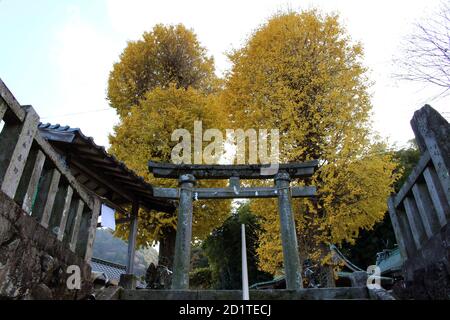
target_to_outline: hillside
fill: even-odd
[[[96,235],[93,252],[93,256],[100,259],[105,260],[126,266],[127,260],[128,243],[113,236],[112,232],[107,229],[98,229]],[[140,249],[136,251],[135,260],[135,275],[140,276],[145,275],[146,270],[151,262],[152,263],[157,264],[158,258],[158,253],[155,249],[150,247],[151,248]]]

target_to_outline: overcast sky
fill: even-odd
[[[362,42],[366,56],[365,64],[370,70],[370,79],[376,83],[371,89],[373,96],[374,128],[383,136],[400,145],[413,137],[409,122],[415,110],[428,103],[441,112],[450,112],[449,98],[434,99],[436,91],[422,84],[394,81],[391,76],[395,68],[392,64],[392,57],[399,54],[399,42],[412,31],[413,23],[425,19],[439,6],[440,0],[388,1],[334,1],[330,0],[316,1],[235,0],[219,1],[83,0],[0,0],[0,76],[22,105],[32,104],[44,122],[57,123],[81,128],[84,133],[93,137],[98,145],[108,145],[108,135],[118,120],[114,110],[109,107],[105,98],[108,74],[128,40],[138,39],[144,31],[149,31],[157,23],[182,23],[196,32],[200,41],[214,57],[218,74],[231,67],[224,54],[228,49],[240,47],[255,28],[278,10],[318,8],[324,12],[336,12],[340,14],[342,23],[354,40]]]

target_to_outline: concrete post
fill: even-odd
[[[417,144],[422,152],[428,151],[431,157],[433,163],[436,169],[437,174],[442,186],[443,192],[447,199],[447,203],[450,204],[450,145],[448,142],[450,139],[450,126],[446,119],[435,110],[428,105],[426,105],[415,112],[412,120],[411,121],[411,125],[414,132]]]
[[[63,240],[66,227],[72,200],[73,193],[73,189],[69,186],[68,185],[66,196],[64,200],[64,205],[63,209],[57,237],[59,241]]]
[[[427,240],[425,230],[420,217],[414,198],[410,197],[405,197],[404,201],[403,201],[408,222],[411,229],[412,235],[417,249],[421,248],[423,243]]]
[[[73,189],[63,181],[59,185],[58,189],[56,193],[48,224],[48,228],[52,233],[56,234],[59,240],[60,235],[60,231],[65,231],[60,227],[65,228],[66,221],[68,212],[69,211],[73,193]]]
[[[60,180],[61,174],[57,169],[52,169],[48,177],[49,181],[49,187],[47,191],[45,203],[41,219],[41,225],[48,228],[54,203]]]
[[[76,250],[81,221],[83,212],[84,210],[84,203],[82,199],[78,199],[77,202],[75,209],[76,207],[75,217],[73,225],[72,233],[70,236],[70,248],[72,252],[75,252]]]
[[[0,101],[0,123],[3,119],[3,117],[6,112],[7,108],[7,106],[1,99]]]
[[[27,190],[24,197],[22,208],[26,213],[31,213],[32,206],[34,197],[37,190],[42,171],[45,161],[45,156],[43,152],[39,150],[37,154],[32,173],[29,181]]]
[[[127,274],[133,274],[134,270],[134,263],[135,255],[136,241],[138,225],[138,221],[139,203],[135,201],[132,205],[132,212],[131,216],[129,236],[128,245],[128,249],[127,270]]]
[[[292,214],[290,188],[289,190],[290,182],[290,176],[286,173],[279,173],[275,178],[275,183],[278,193],[278,201],[283,252],[284,264],[284,268],[286,279],[286,285],[287,289],[292,289],[296,290],[303,287],[302,283],[301,268],[299,256],[296,231],[294,218]]]
[[[88,230],[88,235],[84,260],[88,263],[92,262],[91,261],[92,256],[93,252],[93,244],[94,244],[97,227],[99,214],[100,214],[101,206],[101,202],[99,198],[95,197],[94,199],[94,203],[93,208],[91,213],[89,229]]]
[[[37,128],[39,121],[39,117],[31,107],[27,110],[27,114],[19,135],[15,144],[14,150],[10,158],[10,161],[3,178],[1,186],[2,191],[11,198],[14,199],[15,194],[19,184],[26,162]],[[6,141],[3,143],[15,143],[12,141]]]
[[[389,213],[394,232],[396,240],[397,240],[398,247],[403,260],[409,259],[408,258],[408,254],[412,252],[412,248],[407,248],[407,240],[403,237],[407,236],[402,233],[402,228],[400,220],[398,216],[398,214],[394,204],[394,198],[395,197],[391,196],[388,201],[388,205]]]
[[[397,207],[396,212],[397,210],[397,215],[400,227],[399,231],[402,234],[406,249],[407,255],[408,259],[409,258],[413,257],[417,250],[417,249],[412,231],[404,206],[402,207],[404,208]]]
[[[426,184],[416,181],[412,188],[413,195],[416,202],[420,217],[422,221],[427,237],[430,238],[440,229],[439,224],[437,213],[435,211],[431,198],[427,189]]]
[[[173,276],[172,283],[172,289],[177,290],[185,290],[189,289],[190,254],[190,250],[192,234],[193,195],[192,189],[195,183],[195,176],[188,174],[181,176],[179,180],[180,190],[180,196],[178,214],[177,230],[175,251]]]
[[[450,220],[450,206],[443,191],[443,190],[436,172],[435,168],[431,166],[426,168],[423,173],[424,178],[426,182],[427,187],[435,209],[438,216],[438,218],[441,228],[447,224],[447,220]]]

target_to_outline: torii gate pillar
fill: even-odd
[[[303,287],[302,282],[301,270],[296,232],[295,221],[292,212],[290,184],[290,175],[287,173],[278,173],[275,178],[275,184],[278,191],[278,202],[283,253],[285,278],[286,278],[286,289],[297,290]]]
[[[190,174],[181,175],[179,180],[180,192],[176,240],[175,248],[174,265],[172,284],[172,289],[181,290],[185,290],[189,289],[190,254],[192,234],[193,199],[193,188],[196,180],[194,176]]]

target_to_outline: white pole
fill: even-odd
[[[247,262],[246,243],[245,226],[243,223],[241,227],[242,237],[242,280],[243,296],[243,300],[250,300],[249,297],[248,275]]]

